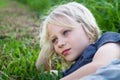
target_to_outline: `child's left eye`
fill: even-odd
[[[71,30],[65,30],[63,33],[63,35],[67,35]]]

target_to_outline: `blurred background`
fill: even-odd
[[[53,6],[72,1],[75,1],[81,3],[87,7],[92,12],[95,17],[98,24],[103,33],[108,31],[112,31],[120,33],[120,0],[0,0],[0,80],[60,80],[58,79],[62,76],[57,76],[53,75],[45,74],[42,72],[38,72],[35,67],[35,62],[40,51],[39,42],[39,37],[38,39],[39,31],[39,27],[42,20],[42,17],[47,15],[47,13],[50,9]],[[55,67],[60,69],[61,67],[59,63],[54,63]],[[44,68],[41,69],[44,70]]]

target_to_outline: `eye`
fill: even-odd
[[[56,38],[55,37],[52,41],[52,43],[57,43],[58,39]]]
[[[68,33],[72,31],[70,30],[65,30],[64,32],[63,30],[63,35],[67,35],[70,34]]]

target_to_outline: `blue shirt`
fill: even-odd
[[[77,58],[76,62],[68,69],[62,72],[63,77],[64,77],[78,69],[83,66],[91,62],[95,54],[100,47],[106,43],[115,42],[113,43],[120,42],[120,34],[115,32],[108,32],[104,33],[94,44],[91,44],[86,48],[81,56]]]

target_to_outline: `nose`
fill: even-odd
[[[58,43],[58,47],[61,48],[65,46],[66,45],[66,41],[62,39],[63,40],[59,40]]]

